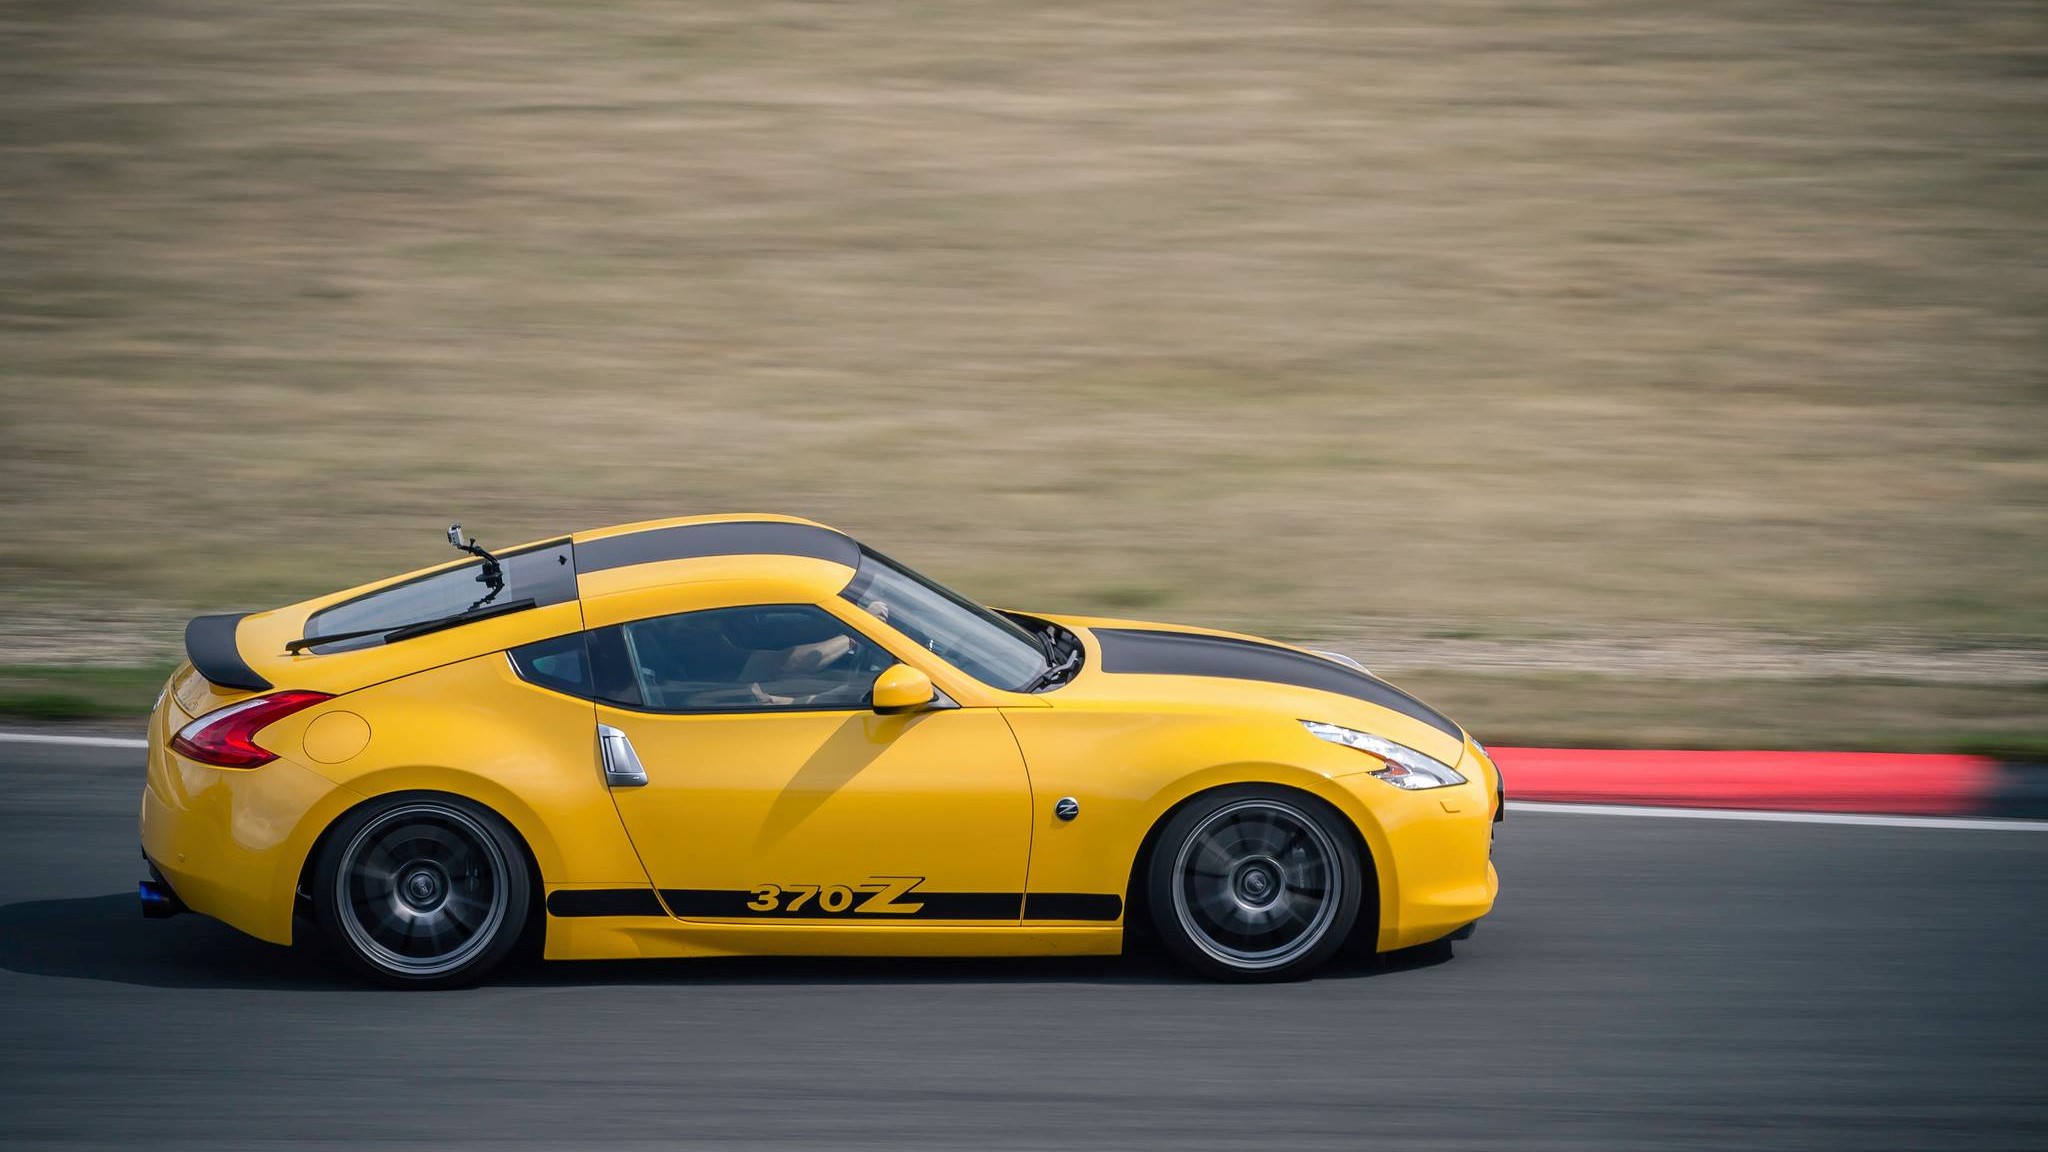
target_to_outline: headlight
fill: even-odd
[[[1321,739],[1365,752],[1383,761],[1386,766],[1369,774],[1398,787],[1410,790],[1421,790],[1465,783],[1465,778],[1441,761],[1403,745],[1377,736],[1322,722],[1303,720],[1302,724],[1313,734]]]

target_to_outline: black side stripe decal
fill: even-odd
[[[594,540],[576,545],[576,569],[585,573],[654,562],[728,555],[790,555],[826,560],[856,568],[860,559],[858,546],[846,535],[817,526],[777,521],[727,521],[662,528]]]
[[[611,889],[565,889],[551,893],[545,902],[548,914],[561,918],[626,916],[702,918],[829,920],[858,919],[881,922],[891,919],[1017,921],[1067,921],[1114,922],[1123,915],[1123,898],[1114,894],[1076,893],[957,893],[918,891],[893,897],[892,904],[916,904],[914,912],[859,915],[857,906],[842,905],[836,913],[821,902],[790,912],[787,900],[778,900],[775,910],[755,907],[765,902],[757,891],[685,889],[662,889],[658,901],[654,890],[643,888]],[[855,891],[862,902],[874,893]]]
[[[1026,896],[1023,919],[1031,920],[1115,921],[1121,917],[1123,910],[1122,897],[1112,894],[1070,893],[1031,893]]]
[[[559,890],[550,894],[546,901],[547,913],[557,917],[638,916],[666,917],[666,913],[651,888],[623,888],[612,889]]]
[[[800,920],[853,920],[880,923],[896,920],[965,920],[1007,922],[1022,920],[1059,920],[1114,922],[1122,916],[1122,898],[1113,894],[1065,893],[998,893],[936,892],[920,889],[898,895],[881,894],[887,901],[878,912],[861,910],[875,892],[851,889],[851,899],[832,900],[829,891],[817,890],[801,902],[790,897],[804,889],[777,889],[772,895],[759,890],[662,889],[661,900],[675,916],[686,919],[709,918]]]

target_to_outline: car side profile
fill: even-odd
[[[152,714],[141,824],[144,913],[198,912],[280,945],[311,929],[364,975],[405,988],[473,984],[537,931],[548,959],[758,955],[1002,956],[1115,954],[1142,932],[1195,972],[1231,981],[1306,977],[1346,945],[1384,952],[1460,935],[1491,909],[1499,886],[1490,851],[1505,792],[1488,753],[1454,722],[1344,658],[1207,628],[989,610],[821,524],[777,515],[690,517],[625,525],[489,552],[449,530],[465,559],[268,612],[195,618],[186,631],[187,655]]]

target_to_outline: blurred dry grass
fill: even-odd
[[[1853,643],[1889,636],[2047,648],[2048,10],[2037,3],[1109,3],[405,4],[7,0],[0,21],[0,563],[13,605],[270,604],[440,558],[436,528],[456,516],[493,542],[690,510],[771,509],[817,515],[996,602],[1227,623],[1295,636],[1391,629],[1509,637],[1682,634],[1703,624]]]

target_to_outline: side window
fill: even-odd
[[[582,632],[523,645],[508,652],[519,675],[530,683],[564,693],[586,697],[592,694],[590,664]]]
[[[850,710],[867,706],[875,677],[896,662],[892,655],[821,608],[811,605],[765,605],[701,611],[648,619],[594,631],[589,645],[597,696],[627,706],[674,712],[719,712],[775,710]]]

